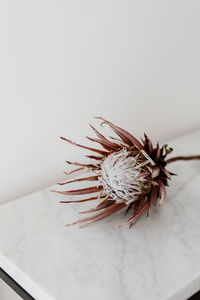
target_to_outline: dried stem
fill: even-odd
[[[200,159],[200,155],[196,155],[192,156],[179,156],[173,157],[165,161],[168,163],[169,163],[181,160],[186,160],[184,161],[189,160],[196,160]]]

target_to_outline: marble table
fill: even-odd
[[[199,290],[200,286],[200,161],[191,161],[189,162],[176,162],[167,168],[179,174],[171,180],[166,203],[153,211],[149,218],[143,217],[130,229],[123,227],[118,230],[118,225],[124,221],[124,211],[109,218],[81,229],[75,226],[65,228],[65,224],[77,219],[79,211],[83,210],[88,204],[60,204],[59,201],[68,197],[55,194],[50,192],[52,186],[14,201],[0,206],[0,266],[29,293],[37,300],[48,300],[52,299],[61,300],[85,300],[141,300],[169,300],[185,299]],[[183,154],[188,155],[200,153],[200,130],[173,140],[169,143],[175,150],[173,155]]]

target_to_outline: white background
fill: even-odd
[[[200,1],[171,0],[167,1],[124,1],[113,0],[99,1],[92,0],[50,1],[5,0],[0,2],[0,151],[0,202],[10,200],[55,182],[64,176],[62,172],[66,168],[64,159],[80,161],[85,153],[59,140],[59,136],[63,135],[79,142],[89,144],[83,137],[91,132],[87,124],[93,121],[93,116],[100,115],[139,136],[145,131],[155,140],[166,141],[170,138],[190,131],[200,126],[200,54]]]

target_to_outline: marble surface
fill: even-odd
[[[124,211],[109,218],[81,229],[75,226],[65,228],[66,224],[78,218],[78,212],[86,208],[88,204],[60,204],[59,201],[69,197],[50,193],[51,187],[26,196],[22,198],[0,206],[0,260],[1,266],[7,272],[35,298],[39,300],[53,299],[60,300],[74,299],[101,300],[141,300],[169,300],[185,299],[197,291],[200,285],[200,162],[195,160],[190,162],[176,162],[167,168],[179,174],[171,180],[170,186],[167,190],[167,201],[163,206],[156,208],[148,218],[144,217],[137,222],[133,228],[123,227],[118,230],[118,224],[125,220]],[[173,155],[183,154],[188,155],[200,153],[200,130],[191,134],[175,139],[169,143],[175,150]]]

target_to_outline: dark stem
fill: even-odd
[[[186,160],[184,161],[191,160],[196,160],[200,159],[200,155],[197,155],[193,156],[179,156],[173,157],[165,161],[168,163],[169,163],[181,160]]]

